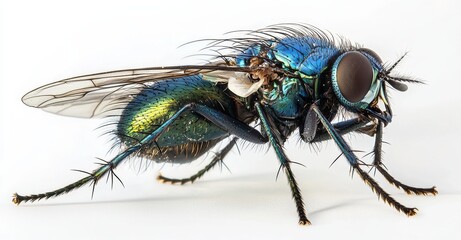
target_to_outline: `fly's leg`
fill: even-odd
[[[333,127],[329,121],[323,115],[316,105],[314,106],[314,110],[319,117],[320,121],[328,132],[332,138],[336,143],[353,168],[364,182],[371,187],[372,191],[376,193],[378,197],[383,199],[383,201],[394,207],[396,209],[405,213],[406,215],[411,216],[415,215],[417,210],[416,208],[409,208],[399,203],[380,187],[378,183],[369,175],[361,169],[358,158],[353,152],[349,146],[342,137]]]
[[[375,143],[373,151],[374,155],[374,160],[373,165],[390,183],[398,188],[402,188],[407,194],[426,195],[431,194],[435,195],[438,193],[435,187],[429,188],[418,188],[409,186],[402,183],[391,176],[386,170],[382,163],[382,143],[383,127],[383,123],[380,121],[371,125],[366,125],[370,120],[355,118],[349,120],[333,124],[333,128],[341,135],[343,135],[355,131],[367,134],[371,136],[375,135]],[[314,139],[310,141],[311,143],[324,141],[332,138],[324,129],[317,132]]]
[[[160,174],[157,176],[157,180],[163,183],[169,183],[174,184],[179,183],[182,185],[188,183],[192,183],[203,176],[204,174],[214,167],[217,163],[222,162],[224,158],[236,144],[237,138],[233,138],[224,148],[213,157],[212,161],[208,164],[202,169],[195,174],[187,178],[179,179],[169,178],[164,176]]]
[[[374,156],[374,160],[373,165],[386,179],[390,183],[396,187],[400,189],[400,188],[404,190],[407,194],[426,195],[430,194],[435,195],[438,193],[435,187],[429,188],[418,188],[409,186],[404,184],[397,180],[389,174],[383,166],[382,161],[382,143],[383,127],[383,123],[379,120],[377,127],[375,141],[374,150],[373,148]]]
[[[173,122],[186,112],[192,112],[202,116],[227,132],[245,140],[256,143],[265,143],[267,141],[257,130],[236,119],[221,112],[200,104],[190,103],[183,107],[154,131],[148,135],[136,144],[128,148],[116,156],[110,161],[104,163],[98,168],[90,172],[80,171],[88,174],[88,176],[66,186],[53,191],[40,194],[36,194],[23,196],[16,193],[13,196],[12,202],[19,205],[21,202],[36,201],[44,198],[47,199],[67,193],[86,184],[91,183],[93,187],[93,194],[96,183],[104,176],[109,173],[113,175],[118,179],[114,172],[114,169],[131,155],[139,151],[144,146],[156,141],[168,128]]]
[[[299,130],[300,136],[303,141],[311,143],[319,142],[331,139],[331,137],[325,129],[320,129],[318,124],[319,122],[319,118],[313,109],[314,105],[312,105],[305,116],[304,123]],[[367,125],[371,120],[367,118],[354,118],[348,120],[342,121],[334,124],[333,127],[337,130],[339,134],[343,135],[355,131],[361,133],[369,134],[367,129],[374,129],[374,124]]]
[[[352,119],[340,122],[333,124],[333,128],[341,135],[347,134],[356,131],[361,132],[361,128],[362,129],[369,126],[367,125],[370,121],[368,119],[354,118]],[[314,138],[310,141],[308,142],[312,143],[325,141],[331,139],[331,137],[328,132],[324,129],[320,130],[317,130],[317,131]]]
[[[63,194],[67,193],[84,185],[89,183],[93,186],[92,195],[93,196],[95,187],[99,180],[105,175],[109,173],[112,175],[112,180],[114,176],[121,182],[117,175],[114,173],[114,169],[129,156],[140,149],[142,146],[151,141],[155,141],[158,137],[164,131],[159,128],[155,131],[136,144],[128,148],[116,156],[110,161],[104,161],[99,168],[96,169],[91,172],[76,170],[82,172],[89,175],[73,183],[61,188],[48,192],[39,194],[35,194],[23,196],[16,193],[13,196],[13,203],[18,205],[22,202],[32,202],[43,199],[43,198],[48,199],[52,197],[56,197]]]
[[[266,115],[266,113],[259,103],[255,104],[259,116],[266,135],[278,158],[281,164],[281,168],[284,170],[288,180],[297,209],[299,217],[299,224],[302,225],[310,224],[310,221],[307,219],[304,207],[304,205],[300,190],[291,169],[290,165],[291,161],[287,157],[282,148],[281,144],[274,135],[273,131]]]

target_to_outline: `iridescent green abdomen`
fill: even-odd
[[[192,102],[201,104],[233,116],[232,101],[216,84],[204,80],[199,76],[189,76],[189,77],[161,80],[144,89],[127,105],[120,118],[117,130],[117,134],[121,140],[127,147],[135,144],[154,131],[183,107],[187,104]],[[159,161],[174,161],[179,162],[192,160],[204,153],[222,139],[229,134],[202,117],[190,112],[186,112],[178,119],[161,135],[157,141],[142,149],[139,153],[140,156]]]

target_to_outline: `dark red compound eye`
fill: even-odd
[[[382,61],[378,54],[372,50],[367,48],[362,48],[358,49],[358,51],[364,52],[369,55],[373,58],[379,63],[382,64]]]
[[[340,90],[342,95],[350,102],[354,103],[359,101],[363,99],[370,89],[373,77],[373,71],[372,66],[369,60],[362,54],[358,52],[354,51],[345,54],[340,61],[336,73],[336,79]]]

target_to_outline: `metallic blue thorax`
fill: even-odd
[[[271,43],[267,49],[260,45],[255,45],[249,48],[235,58],[237,65],[242,67],[249,66],[251,57],[257,56],[268,59],[282,65],[287,70],[298,74],[303,82],[300,82],[298,78],[285,78],[281,85],[274,85],[274,89],[267,93],[265,97],[270,101],[270,106],[277,116],[286,119],[293,119],[298,117],[303,113],[302,108],[313,103],[318,97],[315,90],[308,93],[303,85],[307,85],[311,89],[315,89],[321,74],[327,67],[328,63],[332,57],[338,54],[339,49],[331,43],[327,41],[307,36],[302,37],[288,37],[276,42]]]

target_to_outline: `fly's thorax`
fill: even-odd
[[[306,36],[299,38],[286,38],[281,40],[278,44],[274,46],[273,52],[276,59],[282,63],[284,67],[300,73],[300,75],[309,76],[317,76],[327,67],[328,63],[333,56],[340,50],[330,42],[320,39]]]
[[[305,112],[306,106],[311,104],[313,101],[313,97],[309,91],[305,88],[304,83],[300,79],[296,78],[286,78],[279,82],[274,82],[273,88],[262,91],[262,97],[263,101],[270,107],[279,118],[286,119],[293,119],[297,118]]]
[[[330,108],[334,110],[337,109],[336,104],[331,98],[329,80],[325,73],[331,64],[333,58],[337,55],[340,50],[331,42],[321,39],[306,36],[301,38],[288,38],[284,39],[275,46],[273,51],[275,58],[283,64],[284,68],[298,75],[297,84],[293,84],[294,80],[289,79],[285,79],[277,91],[273,91],[269,94],[267,94],[269,99],[274,99],[275,96],[280,97],[280,93],[289,92],[292,94],[284,94],[291,99],[292,105],[286,103],[290,101],[281,97],[275,105],[277,109],[285,109],[283,115],[290,111],[291,116],[302,114],[315,102],[319,105],[319,107],[327,112]],[[293,108],[297,103],[298,107],[293,110],[287,110]],[[293,86],[298,87],[295,91]],[[297,95],[292,93],[297,91]]]

